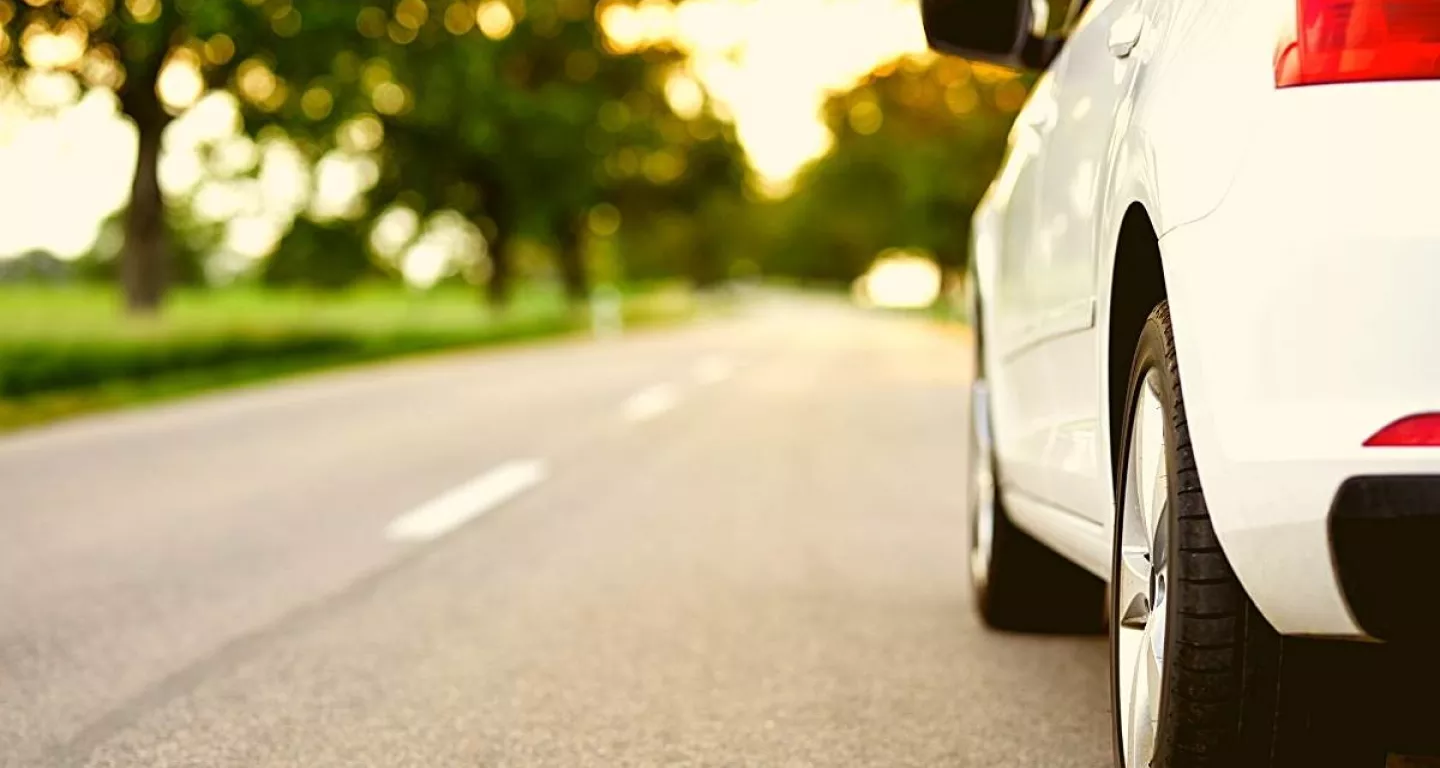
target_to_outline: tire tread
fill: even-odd
[[[1171,590],[1161,723],[1155,765],[1167,768],[1243,767],[1269,765],[1269,760],[1259,761],[1252,747],[1267,740],[1242,737],[1243,728],[1265,728],[1265,714],[1247,708],[1247,671],[1257,663],[1256,654],[1273,633],[1256,612],[1231,567],[1212,524],[1190,434],[1168,303],[1162,301],[1148,317],[1132,369],[1131,400],[1143,369],[1162,368],[1169,386],[1171,413]]]

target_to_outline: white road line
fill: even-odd
[[[719,383],[728,379],[734,374],[735,366],[731,361],[723,357],[714,356],[704,358],[696,362],[692,372],[695,380],[701,384],[707,385]]]
[[[428,541],[449,533],[516,497],[543,481],[548,473],[545,462],[537,460],[516,460],[502,464],[459,487],[397,518],[388,525],[385,531],[386,538],[397,541]]]
[[[675,408],[679,402],[679,392],[675,386],[667,382],[654,385],[638,392],[626,400],[622,408],[624,418],[633,422],[644,422],[658,417]]]

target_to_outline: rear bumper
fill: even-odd
[[[1340,584],[1356,622],[1371,636],[1386,640],[1410,640],[1431,641],[1440,636],[1440,612],[1433,610],[1433,597],[1440,582],[1440,477],[1379,476],[1350,478],[1341,486],[1330,513],[1332,551]]]
[[[1217,534],[1243,585],[1270,622],[1287,634],[1359,637],[1368,634],[1347,602],[1331,545],[1331,510],[1344,483],[1355,477],[1440,476],[1440,449],[1364,448],[1366,438],[1401,416],[1440,409],[1440,220],[1428,191],[1440,170],[1440,149],[1425,137],[1437,122],[1397,111],[1428,109],[1440,119],[1440,84],[1404,85],[1406,96],[1399,100],[1392,84],[1295,90],[1278,96],[1275,108],[1220,207],[1205,219],[1169,231],[1161,240],[1167,287],[1196,457]]]

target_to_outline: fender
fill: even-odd
[[[1108,177],[1101,192],[1095,235],[1097,359],[1107,360],[1114,270],[1122,224],[1132,205],[1142,205],[1159,237],[1211,215],[1226,198],[1270,105],[1274,87],[1271,58],[1278,37],[1265,37],[1294,6],[1281,0],[1176,0],[1147,3],[1145,34],[1135,52],[1139,69],[1118,109],[1106,160]],[[1110,424],[1109,366],[1100,365],[1101,423]],[[1104,450],[1097,453],[1109,475],[1110,432],[1101,430]]]

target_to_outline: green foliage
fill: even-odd
[[[264,285],[279,287],[294,287],[299,286],[333,290],[349,287],[366,278],[378,278],[384,275],[369,258],[363,236],[356,226],[346,221],[319,223],[300,216],[275,253],[262,264],[260,279]]]
[[[623,178],[613,187],[612,198],[626,224],[619,238],[628,276],[650,278],[679,274],[688,276],[698,286],[710,285],[730,277],[733,264],[747,255],[739,234],[749,213],[745,192],[748,174],[744,158],[732,127],[708,116],[686,123],[672,117],[673,123],[662,123],[662,132],[684,137],[666,149],[685,171],[674,180],[660,185],[642,177]]]
[[[247,290],[181,292],[167,317],[159,321],[117,321],[118,308],[108,296],[92,289],[0,287],[0,402],[118,387],[159,386],[178,378],[213,382],[253,377],[256,372],[282,372],[445,349],[486,345],[586,329],[588,317],[569,311],[555,293],[524,291],[506,313],[487,312],[467,290],[440,290],[421,296],[385,287],[326,294]],[[690,294],[661,286],[626,296],[624,309],[627,322],[652,323],[683,318],[695,310]]]
[[[366,206],[371,217],[398,203],[425,215],[447,208],[467,216],[491,241],[491,257],[504,262],[515,237],[539,241],[559,255],[561,270],[574,290],[583,294],[586,280],[584,254],[597,234],[587,225],[596,206],[609,205],[620,211],[625,237],[672,211],[696,212],[711,193],[738,198],[744,185],[743,156],[731,132],[706,114],[687,121],[674,113],[663,95],[664,82],[680,60],[674,52],[658,49],[620,52],[608,47],[591,4],[582,0],[533,0],[502,5],[513,28],[484,31],[473,23],[475,5],[440,2],[345,3],[355,38],[337,49],[317,45],[280,54],[273,66],[294,80],[293,94],[324,88],[334,106],[324,115],[306,114],[301,96],[278,109],[250,100],[252,124],[279,121],[291,135],[302,137],[318,152],[343,144],[345,120],[374,113],[382,120],[381,177]],[[683,274],[689,265],[682,250],[669,256],[663,274]],[[709,237],[688,240],[686,246],[714,250]],[[512,271],[501,262],[494,273],[501,280]]]
[[[886,248],[919,248],[953,270],[965,263],[970,213],[998,166],[1009,121],[1023,99],[1025,84],[1011,73],[950,58],[916,57],[892,63],[825,106],[835,147],[798,177],[793,195],[777,203],[754,203],[746,198],[747,170],[734,131],[706,110],[678,115],[665,96],[666,82],[684,69],[681,54],[664,46],[619,51],[598,26],[596,6],[582,0],[309,0],[59,0],[36,4],[0,0],[12,13],[6,29],[13,42],[32,24],[57,32],[81,23],[90,45],[83,60],[64,65],[97,86],[123,72],[122,103],[141,127],[147,119],[135,89],[152,88],[163,61],[185,58],[199,64],[211,86],[230,88],[241,101],[248,134],[290,137],[313,162],[332,150],[371,155],[380,170],[363,208],[343,222],[300,217],[275,254],[255,272],[264,285],[337,289],[370,279],[394,279],[393,266],[372,262],[365,239],[377,216],[396,204],[414,209],[423,219],[442,210],[457,211],[489,239],[493,295],[504,296],[518,237],[552,255],[572,296],[585,294],[591,270],[611,281],[685,275],[701,286],[755,270],[839,284],[854,279]],[[171,211],[170,274],[185,284],[204,280],[204,255],[216,249],[218,229],[184,225],[184,211]],[[23,65],[18,44],[9,46],[11,65]],[[476,23],[492,11],[502,23]]]
[[[173,63],[197,66],[207,86],[233,91],[243,108],[246,134],[291,139],[313,163],[333,149],[372,156],[381,173],[365,204],[345,222],[299,220],[275,255],[257,271],[267,284],[330,287],[381,274],[366,257],[365,234],[378,216],[395,204],[407,206],[424,218],[443,210],[457,211],[488,237],[499,297],[509,276],[509,246],[517,237],[539,243],[558,258],[559,271],[574,296],[586,292],[589,262],[610,259],[610,277],[687,274],[704,284],[724,276],[733,251],[727,223],[742,209],[746,167],[733,131],[704,109],[682,118],[664,97],[667,80],[684,64],[679,53],[663,44],[620,51],[606,38],[596,18],[603,9],[586,0],[181,0],[0,0],[0,19],[5,19],[4,66],[69,70],[82,85],[116,89],[123,110],[152,148],[178,108],[156,97],[162,71]],[[142,214],[117,219],[126,235],[113,265],[100,257],[87,272],[117,279],[140,264],[145,297],[159,295],[165,276],[188,285],[207,278],[205,259],[218,245],[215,228],[192,228],[183,211],[169,211],[151,184],[132,207]],[[77,57],[27,61],[26,30],[82,40]],[[620,231],[593,226],[595,210],[619,211]],[[142,155],[141,178],[154,174],[154,157]]]
[[[197,280],[204,270],[195,238],[182,237],[178,243],[171,239],[158,174],[163,132],[181,105],[165,103],[160,87],[162,74],[170,64],[184,61],[213,84],[227,83],[241,57],[257,55],[300,29],[281,20],[297,11],[286,2],[287,13],[267,0],[0,0],[1,39],[0,66],[8,70],[31,69],[71,73],[79,86],[111,88],[117,96],[122,113],[137,127],[139,148],[132,195],[124,220],[125,238],[118,271],[132,312],[148,314],[158,309],[170,280]]]
[[[862,274],[881,251],[894,247],[919,249],[932,254],[944,266],[958,270],[966,264],[970,217],[999,166],[1009,125],[1025,94],[1024,85],[1011,73],[956,58],[906,59],[887,66],[852,91],[832,98],[826,106],[827,121],[836,138],[833,150],[801,173],[790,198],[772,206],[766,223],[773,235],[764,263],[767,272],[823,281],[847,282]]]
[[[312,357],[330,355],[352,350],[359,340],[336,333],[298,331],[277,333],[237,333],[191,338],[178,338],[159,344],[146,340],[131,339],[98,341],[88,340],[62,344],[36,342],[12,344],[0,348],[0,397],[19,397],[44,392],[85,388],[120,380],[142,380],[166,373],[216,367],[259,359],[277,361],[292,357]]]

